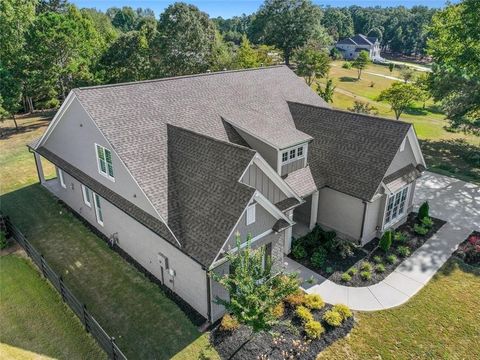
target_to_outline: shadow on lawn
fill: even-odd
[[[30,124],[26,125],[22,125],[23,119],[17,119],[18,125],[18,132],[13,124],[13,120],[4,120],[10,122],[10,126],[0,127],[0,140],[6,140],[16,135],[33,131],[37,130],[39,128],[45,127],[50,122],[51,118],[50,116],[41,116],[37,122]]]
[[[346,76],[343,76],[339,78],[339,81],[344,82],[357,82],[358,80],[358,78]]]
[[[169,359],[187,347],[202,335],[179,307],[156,285],[150,281],[140,272],[108,247],[106,243],[89,230],[80,220],[58,203],[48,190],[36,183],[9,193],[0,197],[1,209],[26,236],[31,243],[39,250],[57,273],[61,274],[72,291],[86,306],[108,333],[115,337],[120,348],[129,358],[144,358]]]

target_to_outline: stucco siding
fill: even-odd
[[[250,147],[258,152],[276,172],[277,170],[278,152],[275,148],[260,140],[237,128],[236,129],[237,131],[242,138],[247,142]]]
[[[364,208],[363,202],[359,199],[329,188],[323,188],[319,190],[319,195],[318,224],[326,228],[335,230],[339,236],[354,240],[360,240]]]
[[[83,198],[81,184],[67,173],[63,172],[66,190],[59,185],[51,187],[51,181],[59,181],[58,178],[50,181],[45,185],[59,198],[109,238],[114,232],[118,238],[118,246],[124,250],[146,269],[160,280],[162,280],[162,272],[159,257],[159,252],[168,258],[169,267],[175,271],[175,276],[171,277],[165,268],[163,279],[164,283],[186,301],[202,315],[207,318],[207,296],[206,273],[199,264],[151,231],[104,199],[100,198],[104,226],[97,223],[93,198],[89,207],[84,203]]]
[[[95,143],[108,149],[113,150],[78,101],[75,97],[72,102],[43,145],[46,148],[99,182],[139,207],[153,216],[159,217],[155,210],[119,158],[114,151],[112,151],[112,159],[115,182],[111,181],[99,173],[97,162]]]
[[[268,200],[274,204],[285,199],[287,197],[271,179],[254,163],[252,163],[247,170],[241,180],[244,183],[253,187],[261,192]]]
[[[384,214],[385,204],[385,196],[381,196],[376,198],[376,200],[370,203],[367,203],[367,211],[366,209],[364,228],[362,240],[362,244],[366,243],[377,237],[381,228]]]

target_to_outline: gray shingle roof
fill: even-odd
[[[143,190],[164,219],[169,219],[168,198],[167,123],[207,135],[220,140],[229,141],[229,134],[221,118],[240,123],[247,121],[246,116],[253,117],[258,125],[258,134],[280,147],[287,146],[289,139],[283,135],[290,132],[297,132],[286,101],[300,102],[320,106],[329,106],[286,66],[281,66],[239,71],[233,71],[115,85],[75,89],[76,96],[123,161]]]
[[[169,226],[179,239],[183,249],[198,261],[207,267],[211,264],[231,232],[254,193],[255,189],[239,182],[240,177],[256,153],[250,149],[226,142],[220,141],[194,132],[167,124],[168,149],[169,207]]]
[[[391,192],[395,192],[413,181],[421,175],[421,173],[413,164],[409,164],[404,167],[385,177],[383,180],[384,183]]]
[[[404,122],[313,106],[296,103],[289,103],[297,128],[313,137],[313,142],[309,144],[309,163],[314,179],[324,178],[326,186],[364,200],[371,200],[397,152],[411,125]]]
[[[283,212],[289,210],[298,205],[300,205],[300,202],[295,198],[287,198],[285,199],[280,201],[276,203],[275,202],[275,206]]]
[[[325,181],[323,177],[317,176],[315,180],[311,172],[310,166],[299,169],[288,174],[284,179],[289,186],[294,190],[296,194],[302,197],[308,196],[317,190],[325,185]]]

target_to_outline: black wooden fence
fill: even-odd
[[[105,351],[111,359],[118,360],[126,360],[127,358],[118,347],[114,338],[108,335],[95,319],[87,310],[86,305],[81,303],[73,294],[64,283],[62,277],[56,274],[46,261],[41,253],[38,252],[18,229],[7,217],[5,223],[8,233],[14,237],[42,272],[43,276],[50,281],[53,286],[60,294],[63,300],[72,310],[76,314],[83,324],[86,331],[89,332],[98,343]]]

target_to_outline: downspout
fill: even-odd
[[[364,231],[366,216],[367,206],[367,202],[365,201],[363,201],[364,206],[363,217],[362,216],[361,232],[359,242],[360,246],[362,244],[363,234],[364,236]]]

